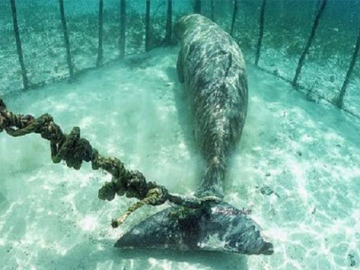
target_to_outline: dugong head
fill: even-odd
[[[185,35],[187,35],[189,31],[199,31],[201,28],[203,26],[207,28],[210,26],[208,25],[214,24],[211,20],[201,15],[197,14],[192,14],[190,15],[185,16],[181,17],[178,21],[177,20],[174,26],[174,35],[177,40],[181,40],[183,39]]]

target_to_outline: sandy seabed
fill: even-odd
[[[109,174],[93,170],[86,163],[80,171],[69,169],[64,164],[51,164],[49,144],[37,135],[16,138],[0,133],[0,269],[260,269],[357,269],[360,264],[360,197],[360,121],[326,103],[310,102],[283,81],[248,66],[250,93],[248,116],[243,135],[227,178],[225,200],[239,208],[252,209],[251,217],[261,225],[267,238],[274,244],[275,252],[273,256],[248,256],[209,252],[186,253],[170,251],[121,250],[112,247],[117,238],[134,225],[164,207],[145,207],[134,214],[119,228],[114,230],[109,224],[112,218],[117,217],[136,201],[118,197],[109,203],[97,200],[97,192],[103,183],[110,180]],[[188,194],[195,190],[202,173],[202,161],[193,141],[190,117],[181,88],[176,79],[176,49],[162,49],[121,62],[116,62],[81,76],[75,83],[56,83],[37,90],[5,96],[5,101],[9,109],[15,112],[32,114],[38,116],[46,112],[51,114],[66,133],[74,126],[79,126],[84,136],[105,156],[117,156],[131,169],[138,169],[150,180],[165,185],[173,192]]]

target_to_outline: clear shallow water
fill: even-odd
[[[349,269],[353,260],[359,266],[360,216],[358,191],[360,187],[360,156],[359,121],[329,105],[310,102],[282,81],[249,66],[250,99],[248,116],[243,135],[226,183],[227,188],[225,200],[237,207],[252,209],[252,217],[262,226],[267,237],[275,244],[275,254],[271,256],[249,256],[215,253],[193,253],[134,251],[120,251],[112,247],[118,237],[135,224],[161,208],[146,207],[130,217],[119,229],[113,230],[109,224],[112,218],[119,216],[134,201],[118,197],[110,203],[97,200],[97,191],[103,182],[110,180],[108,176],[85,165],[80,171],[74,171],[60,164],[51,164],[49,145],[38,136],[32,135],[21,138],[12,138],[2,133],[0,137],[0,259],[4,269],[235,269]],[[68,133],[72,126],[80,125],[83,135],[104,155],[120,157],[128,168],[141,170],[148,179],[165,185],[172,191],[185,194],[195,190],[202,167],[201,160],[193,142],[189,115],[176,78],[175,66],[177,50],[156,50],[144,58],[124,63],[114,63],[100,70],[90,72],[72,84],[63,83],[5,98],[7,105],[12,111],[37,115],[47,112],[53,115],[57,123]],[[268,196],[260,192],[265,185],[276,192]]]

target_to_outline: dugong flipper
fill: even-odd
[[[238,46],[232,38],[213,22],[202,16],[196,14],[183,17],[175,24],[174,32],[181,45],[177,64],[178,78],[184,85],[193,115],[195,136],[206,163],[206,168],[203,180],[196,193],[197,197],[212,196],[223,197],[223,183],[229,157],[240,139],[246,116],[248,99],[247,82],[244,59]],[[191,209],[179,207],[172,207],[161,211],[141,222],[119,239],[115,246],[123,248],[168,248],[180,250],[212,250],[232,252],[247,254],[264,254],[268,255],[273,253],[273,245],[262,238],[259,226],[242,211],[224,202],[218,203],[211,202],[198,209]]]

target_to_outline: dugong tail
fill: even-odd
[[[208,163],[205,173],[201,182],[195,194],[195,196],[199,197],[212,196],[216,196],[220,198],[224,198],[223,183],[225,176],[226,169],[224,163],[220,163],[217,157],[214,157],[212,161]]]

